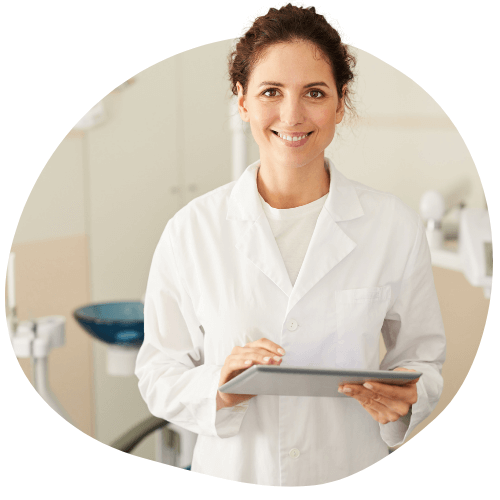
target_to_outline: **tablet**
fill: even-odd
[[[403,385],[423,375],[417,372],[387,371],[371,371],[303,368],[299,367],[287,367],[272,365],[254,365],[223,385],[218,390],[223,393],[240,394],[322,397],[349,397],[344,394],[338,392],[338,386],[347,383],[362,384],[367,381],[372,381],[390,384]]]

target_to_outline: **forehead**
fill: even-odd
[[[316,45],[309,42],[301,41],[274,44],[265,50],[253,68],[249,82],[249,86],[259,86],[261,82],[266,81],[280,82],[285,85],[304,84],[315,81],[324,81],[329,84],[334,84],[334,79],[332,69],[328,60]]]

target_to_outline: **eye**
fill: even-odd
[[[270,88],[270,89],[265,90],[262,95],[264,95],[268,97],[276,97],[279,93],[278,89],[274,88]]]
[[[324,95],[322,91],[318,90],[311,90],[305,95],[309,95],[315,99],[320,99],[318,98],[324,97]]]

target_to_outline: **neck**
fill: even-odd
[[[324,168],[324,155],[322,154],[310,163],[301,167],[274,167],[269,165],[269,163],[262,162],[257,173],[257,187],[259,192],[262,197],[271,207],[279,209],[287,209],[302,206],[312,202],[324,196],[329,192],[330,180],[329,172]]]

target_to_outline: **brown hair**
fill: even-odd
[[[279,9],[271,8],[266,15],[257,18],[249,30],[238,40],[234,50],[229,56],[229,77],[233,94],[237,96],[237,88],[236,83],[240,82],[246,95],[249,80],[252,69],[264,53],[265,49],[275,44],[302,40],[310,42],[317,46],[330,63],[337,89],[338,99],[344,98],[346,108],[353,113],[351,84],[355,76],[353,72],[356,60],[346,44],[342,43],[339,33],[329,24],[323,16],[316,13],[315,7],[303,8],[289,4]],[[344,84],[346,87],[343,93]]]

